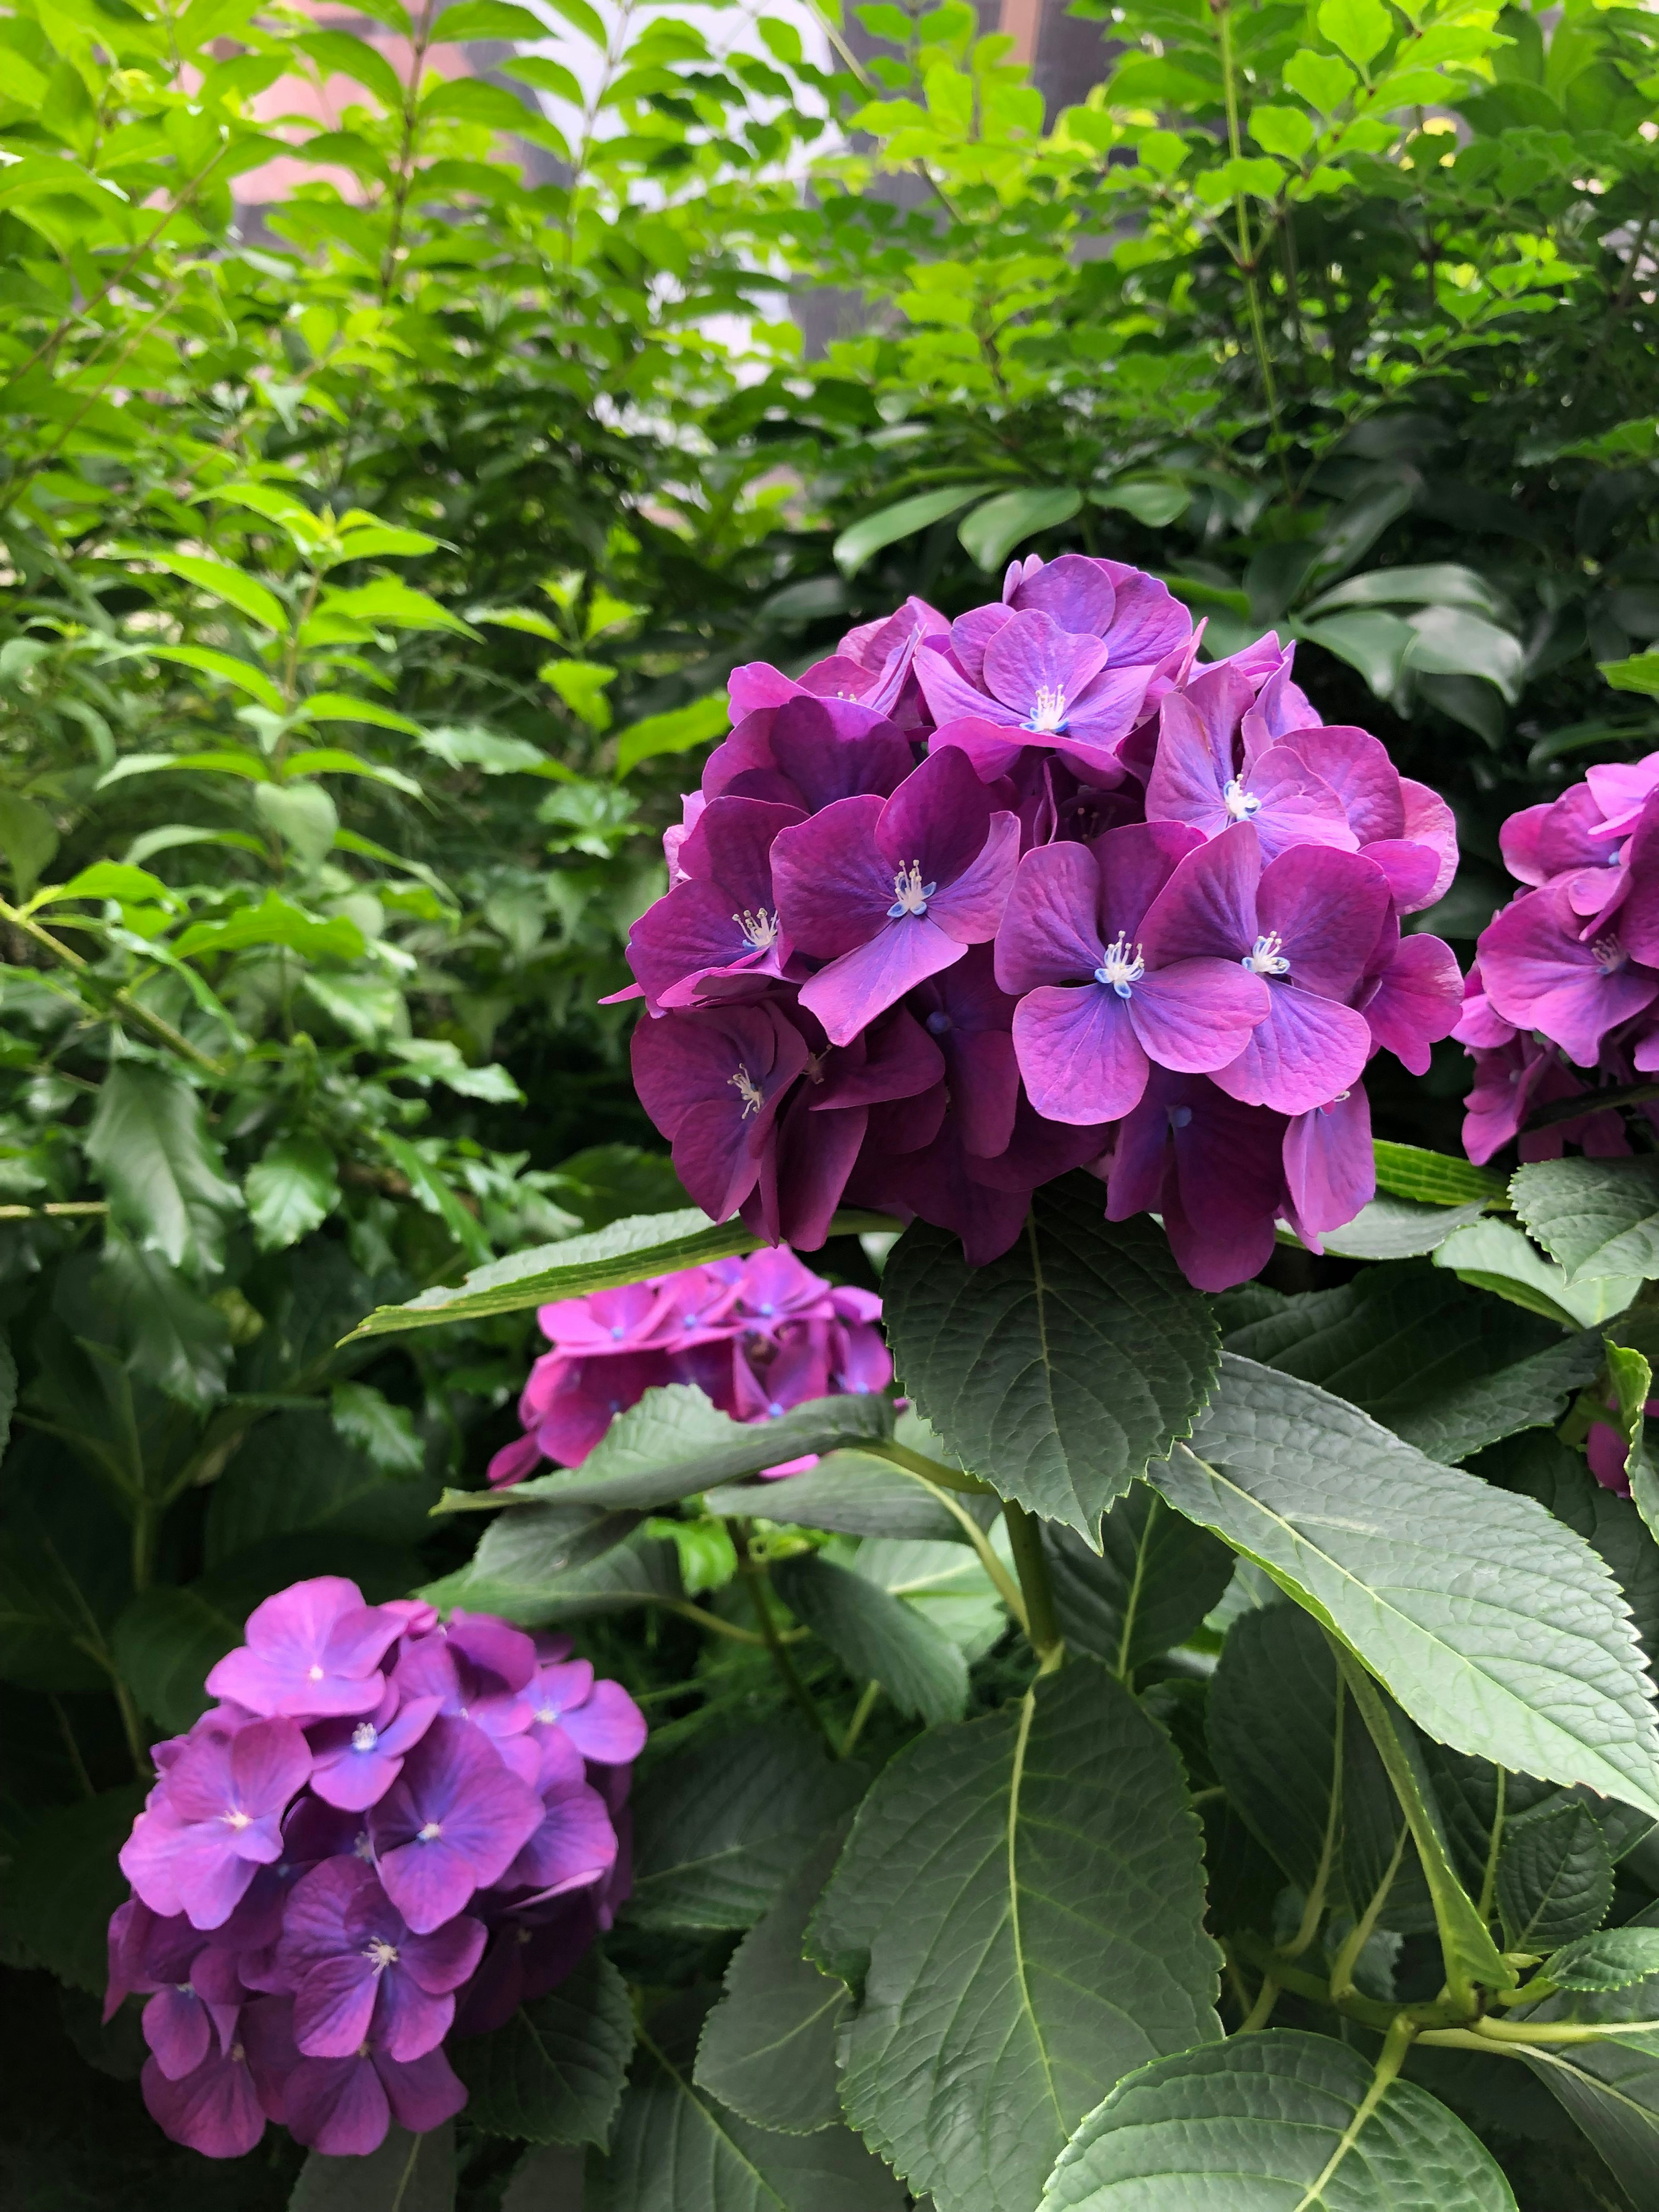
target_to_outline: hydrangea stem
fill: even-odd
[[[1027,1637],[1046,1674],[1060,1665],[1064,1656],[1064,1644],[1055,1613],[1052,1585],[1038,1521],[1015,1501],[1005,1501],[1004,1515],[1024,1605]]]
[[[799,1675],[784,1644],[771,1608],[765,1572],[754,1558],[749,1544],[747,1525],[740,1519],[727,1517],[722,1522],[732,1543],[738,1564],[763,1638],[781,1684],[834,1754],[837,1750],[824,1717]]]

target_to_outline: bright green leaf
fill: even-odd
[[[979,567],[988,572],[999,569],[1014,547],[1042,532],[1060,526],[1078,514],[1083,503],[1081,493],[1073,488],[1031,486],[1000,493],[975,508],[958,526],[957,539]]]
[[[832,557],[845,575],[855,575],[877,552],[948,518],[999,489],[995,483],[980,483],[954,486],[916,495],[863,519],[843,530],[835,541]]]
[[[262,1251],[285,1249],[320,1225],[340,1201],[337,1164],[331,1148],[317,1136],[299,1133],[272,1140],[246,1176],[246,1194],[255,1239]]]

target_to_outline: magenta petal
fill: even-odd
[[[1257,933],[1256,895],[1261,874],[1261,844],[1255,827],[1240,823],[1182,859],[1146,915],[1140,939],[1149,961],[1156,964],[1198,957],[1238,961],[1251,951]]]
[[[1648,1006],[1659,994],[1659,975],[1631,963],[1615,933],[1584,945],[1565,892],[1547,887],[1519,898],[1494,919],[1480,939],[1480,967],[1486,998],[1496,1012],[1521,1029],[1542,1030],[1581,1066],[1594,1066],[1606,1031]]]
[[[832,1044],[845,1045],[914,986],[962,958],[968,947],[949,936],[926,915],[906,917],[887,923],[869,940],[831,962],[802,987],[799,1004],[820,1021]]]
[[[1025,726],[1046,734],[1064,729],[1077,700],[1107,663],[1109,651],[1103,640],[1064,630],[1049,615],[1034,611],[1017,615],[999,628],[986,647],[983,667],[985,688],[1015,713]]]
[[[356,1951],[321,1960],[305,1974],[295,1997],[294,2033],[300,2049],[311,2057],[343,2057],[356,2051],[367,2039],[380,1984],[373,1962],[362,1951]]]
[[[171,2081],[183,2079],[204,2062],[214,2040],[207,2007],[191,1988],[170,1987],[151,1995],[143,2010],[142,2023],[143,2036],[162,2074]]]
[[[1362,1009],[1376,1044],[1392,1051],[1413,1074],[1423,1075],[1429,1070],[1431,1043],[1451,1034],[1462,1009],[1462,979],[1452,949],[1437,938],[1421,933],[1405,938]]]
[[[1235,1060],[1212,1073],[1212,1079],[1228,1095],[1247,1104],[1266,1106],[1282,1113],[1297,1115],[1330,1100],[1359,1079],[1370,1050],[1370,1032],[1363,1017],[1346,1006],[1284,982],[1269,986],[1271,1010]]]
[[[415,2133],[427,2133],[459,2112],[467,2102],[467,2094],[441,2050],[434,2050],[412,2061],[400,2063],[377,2051],[374,2058],[392,2112],[399,2124]]]
[[[941,893],[957,881],[981,854],[993,820],[994,803],[965,752],[951,746],[930,754],[885,803],[877,825],[875,842],[892,882],[898,872],[919,865],[923,880],[936,883]]]
[[[643,1748],[647,1732],[643,1713],[619,1682],[604,1679],[595,1684],[592,1693],[580,1705],[562,1713],[562,1725],[585,1758],[604,1765],[624,1764],[637,1758]]]
[[[884,803],[871,795],[841,799],[806,821],[780,833],[771,852],[780,922],[791,941],[813,957],[830,959],[859,947],[881,927],[894,900],[893,867],[884,860],[875,842]]]
[[[1369,1105],[1364,1085],[1357,1085],[1340,1097],[1291,1119],[1285,1134],[1283,1157],[1290,1199],[1299,1231],[1316,1238],[1351,1221],[1376,1194],[1375,1164]]]
[[[928,918],[956,941],[966,945],[987,942],[995,934],[1003,915],[1019,853],[1020,823],[1015,813],[1002,811],[992,815],[988,831],[979,854],[960,876],[943,884],[936,897],[928,903]]]
[[[544,1820],[507,1870],[501,1886],[507,1889],[531,1888],[542,1899],[590,1885],[607,1872],[617,1856],[617,1839],[605,1801],[586,1784],[574,1784],[548,1796]]]
[[[399,1947],[401,1971],[414,1985],[430,1996],[450,1995],[465,1983],[476,1968],[483,1949],[488,1933],[482,1922],[465,1915],[425,1936],[408,1935]]]
[[[1278,934],[1290,963],[1290,973],[1298,983],[1328,996],[1346,996],[1364,973],[1389,909],[1389,882],[1379,867],[1359,854],[1316,846],[1285,853],[1264,867],[1257,892],[1257,927],[1260,933]]]
[[[995,945],[995,976],[999,988],[1018,995],[1043,985],[1057,985],[1091,979],[1105,956],[1095,918],[1099,895],[1099,869],[1094,855],[1085,846],[1070,842],[1044,846],[1027,854],[1018,863]]]
[[[402,2063],[416,2059],[438,2047],[453,2023],[456,2000],[452,1993],[434,1996],[420,1990],[407,1976],[392,1973],[383,1978],[375,2020],[375,2038],[392,2060]]]
[[[390,2119],[389,2099],[378,2071],[370,2057],[355,2055],[340,2058],[302,2057],[288,2079],[285,2097],[287,2125],[296,2141],[327,2156],[366,2156],[384,2141]]]
[[[1360,841],[1350,827],[1339,795],[1304,764],[1287,744],[1279,744],[1266,751],[1249,771],[1247,791],[1261,802],[1259,811],[1252,817],[1261,839],[1264,860],[1269,861],[1295,845],[1328,845],[1353,852]]]
[[[935,723],[939,726],[969,720],[1018,726],[1021,716],[975,685],[945,652],[925,646],[917,651],[915,665],[916,677]]]
[[[1022,999],[1013,1018],[1013,1043],[1028,1095],[1037,1112],[1050,1120],[1084,1126],[1117,1119],[1134,1107],[1146,1085],[1148,1057],[1136,1036],[1129,1005],[1112,990],[1092,982],[1076,988],[1040,988]]]
[[[140,2080],[143,2099],[150,2115],[170,2137],[210,2158],[240,2157],[253,2148],[263,2135],[266,2118],[251,2072],[238,2045],[228,2055],[211,2054],[193,2072],[179,2081],[169,2081],[154,2057],[146,2063]]]
[[[1270,1011],[1268,987],[1239,963],[1195,958],[1152,970],[1133,986],[1128,1006],[1132,1024],[1147,1055],[1158,1065],[1178,1073],[1208,1073],[1231,1061]]]
[[[1338,795],[1349,824],[1361,844],[1380,839],[1399,839],[1405,836],[1405,809],[1400,779],[1385,747],[1371,734],[1356,727],[1339,726],[1301,729],[1285,739],[1286,746]]]

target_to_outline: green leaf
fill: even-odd
[[[1089,2118],[1066,2148],[1042,2198],[1041,2212],[1190,2212],[1202,2203],[1236,2212],[1291,2212],[1315,2206],[1347,2212],[1515,2212],[1515,2200],[1503,2172],[1480,2141],[1446,2107],[1416,2085],[1395,2079],[1372,2106],[1373,2067],[1358,2051],[1328,2036],[1273,2029],[1166,2058],[1121,2083]]]
[[[1512,1203],[1522,1223],[1567,1273],[1570,1284],[1590,1277],[1626,1276],[1646,1279],[1659,1274],[1659,1158],[1640,1156],[1626,1159],[1566,1158],[1522,1166],[1511,1182]]]
[[[902,1387],[951,1451],[1000,1492],[1095,1541],[1101,1515],[1154,1457],[1165,1455],[1205,1402],[1215,1374],[1216,1331],[1206,1302],[1179,1275],[1160,1230],[1146,1220],[1106,1223],[1093,1179],[1073,1175],[1036,1192],[1024,1233],[1010,1252],[982,1268],[966,1266],[957,1236],[919,1222],[906,1231],[889,1257],[883,1279],[886,1327]]]
[[[729,724],[728,695],[722,691],[699,699],[686,707],[642,719],[621,731],[616,739],[617,778],[625,777],[644,760],[665,755],[677,755],[724,735]]]
[[[3,1911],[9,1935],[62,1982],[101,1996],[107,1979],[107,1923],[129,1893],[116,1857],[144,1802],[145,1785],[132,1784],[37,1816],[24,1827],[8,1868]]]
[[[506,1508],[515,1513],[541,1504],[646,1510],[757,1471],[759,1468],[891,1432],[891,1402],[880,1394],[852,1394],[807,1401],[771,1421],[739,1423],[715,1409],[696,1385],[676,1383],[654,1388],[614,1420],[599,1443],[578,1468],[558,1471],[493,1492],[447,1491],[441,1504],[446,1510]]]
[[[1107,487],[1091,492],[1091,503],[1106,509],[1126,512],[1148,528],[1162,528],[1180,517],[1191,504],[1192,493],[1187,485],[1176,478],[1166,476],[1125,477],[1119,477]],[[1146,141],[1141,142],[1144,159]]]
[[[999,489],[994,483],[981,482],[950,487],[917,495],[864,518],[843,530],[836,540],[831,552],[836,564],[846,576],[854,575],[878,551],[951,516]]]
[[[836,2063],[837,2035],[849,2002],[845,1986],[804,1957],[805,1929],[845,1839],[844,1823],[811,1850],[733,1954],[724,1977],[724,1995],[707,2015],[699,2042],[694,2077],[697,2087],[755,2125],[788,2134],[807,2134],[840,2123]]]
[[[1486,1201],[1474,1201],[1460,1206],[1428,1206],[1393,1196],[1382,1196],[1369,1203],[1352,1221],[1339,1230],[1322,1234],[1324,1250],[1337,1256],[1370,1261],[1391,1261],[1428,1255],[1459,1230],[1483,1218]]]
[[[295,713],[302,722],[356,723],[416,737],[422,736],[420,725],[382,704],[338,693],[318,691],[301,701]],[[419,787],[406,778],[401,779],[398,787],[418,796]],[[384,765],[364,762],[357,764],[360,770],[377,769],[385,775]],[[294,763],[290,761],[288,772],[292,774]]]
[[[635,1793],[635,1884],[626,1916],[649,1929],[748,1929],[769,1907],[809,1847],[861,1796],[869,1777],[857,1762],[830,1760],[814,1741],[777,1723],[697,1741],[670,1755],[648,1771]]]
[[[1316,133],[1311,119],[1299,108],[1263,105],[1251,108],[1249,119],[1249,134],[1269,154],[1276,155],[1298,165],[1313,146]]]
[[[380,1390],[362,1382],[343,1381],[334,1383],[330,1395],[331,1418],[337,1431],[365,1455],[382,1474],[396,1477],[421,1474],[425,1465],[424,1449],[409,1408],[390,1402]]]
[[[1455,1231],[1437,1250],[1433,1261],[1475,1289],[1486,1291],[1568,1329],[1589,1328],[1625,1310],[1641,1286],[1638,1278],[1592,1277],[1576,1285],[1569,1285],[1565,1270],[1544,1256],[1521,1230],[1510,1223],[1487,1218]]]
[[[655,2018],[641,2033],[640,2051],[624,2099],[611,2152],[597,2172],[599,2212],[902,2212],[903,2192],[844,2125],[832,2125],[804,2136],[763,2130],[722,2106],[695,2085],[691,2069],[695,2048],[690,2033],[672,2037]]]
[[[1582,1455],[1564,1446],[1554,1435],[1534,1431],[1521,1435],[1483,1455],[1477,1469],[1504,1486],[1536,1499],[1555,1517],[1583,1538],[1606,1560],[1628,1605],[1650,1662],[1659,1652],[1659,1552],[1631,1501],[1608,1492],[1591,1477]]]
[[[498,1543],[504,1551],[520,1544],[526,1553],[539,1542],[537,1516],[512,1516],[491,1525],[471,1566],[428,1586],[418,1594],[445,1611],[455,1607],[496,1613],[522,1626],[538,1627],[557,1622],[596,1618],[641,1605],[684,1599],[674,1543],[639,1535],[558,1571],[539,1571],[544,1551],[531,1560],[516,1555],[499,1566],[477,1565]],[[573,1536],[567,1522],[556,1537],[567,1558],[576,1555],[584,1540],[579,1529]]]
[[[987,573],[999,568],[1014,547],[1042,532],[1060,526],[1078,514],[1083,503],[1082,494],[1073,488],[1025,487],[999,494],[975,508],[958,526],[957,540],[980,568]]]
[[[1350,578],[1319,596],[1305,611],[1310,617],[1342,607],[1403,604],[1468,607],[1496,619],[1504,611],[1503,602],[1494,589],[1480,574],[1459,563],[1443,562],[1379,569]],[[1491,1176],[1493,1172],[1459,1161],[1451,1162],[1471,1176]],[[1389,1146],[1391,1151],[1416,1152],[1416,1146]]]
[[[118,1060],[106,1076],[85,1142],[87,1155],[99,1173],[116,1218],[126,1225],[140,1245],[192,1275],[215,1274],[221,1266],[228,1218],[241,1209],[241,1195],[221,1172],[218,1153],[209,1137],[200,1098],[184,1079],[156,1066]]]
[[[1468,1160],[1408,1145],[1374,1139],[1373,1148],[1378,1188],[1393,1195],[1436,1206],[1461,1206],[1480,1200],[1502,1204],[1507,1197],[1507,1179],[1492,1170],[1474,1165]]]
[[[811,1927],[812,1954],[854,1985],[858,2003],[843,2034],[842,2102],[854,2126],[939,2212],[1027,2212],[1069,2132],[1115,2082],[1151,2057],[1214,2036],[1217,1951],[1203,1930],[1199,1833],[1170,1740],[1097,1664],[1079,1657],[990,1717],[924,1734],[892,1759],[874,1786]]]
[[[355,1339],[458,1321],[475,1321],[620,1285],[755,1250],[762,1241],[738,1220],[717,1225],[695,1207],[664,1214],[625,1217],[589,1234],[529,1249],[473,1270],[459,1288],[430,1290],[404,1305],[379,1308],[352,1333]],[[830,1224],[832,1236],[893,1228],[885,1217],[842,1211]]]
[[[240,950],[253,945],[281,945],[308,958],[352,960],[362,957],[366,942],[355,923],[343,915],[320,921],[274,891],[267,891],[258,905],[240,908],[222,921],[193,923],[174,941],[173,951],[178,957]],[[273,801],[279,809],[301,801],[300,812],[307,817],[310,829],[302,829],[298,814],[272,823],[297,848],[313,829],[320,832],[335,816],[325,793],[302,787],[288,791],[260,787],[261,812]],[[327,815],[313,817],[307,801],[323,800]]]
[[[1549,1322],[1518,1311],[1428,1266],[1371,1268],[1337,1290],[1304,1294],[1272,1316],[1230,1334],[1228,1350],[1327,1389],[1364,1410],[1427,1454],[1449,1464],[1517,1430],[1558,1420],[1570,1392],[1592,1379],[1601,1363],[1600,1342],[1589,1331],[1564,1340]]]
[[[456,2187],[455,2138],[453,2121],[426,2132],[413,2135],[393,2120],[381,2145],[366,2155],[327,2156],[314,2149],[308,2152],[288,2203],[288,2212],[453,2212]]]
[[[773,1570],[774,1586],[795,1618],[826,1644],[858,1682],[878,1680],[899,1711],[930,1724],[963,1717],[969,1692],[967,1663],[958,1648],[913,1607],[856,1572],[811,1553],[781,1560]]]
[[[201,647],[146,645],[143,649],[149,658],[179,665],[216,677],[246,694],[272,714],[280,714],[285,710],[282,695],[268,675],[256,665],[220,650]]]
[[[818,1466],[786,1480],[756,1480],[709,1490],[706,1502],[710,1512],[763,1517],[790,1525],[866,1536],[964,1542],[970,1540],[954,1515],[934,1498],[919,1478],[884,1461],[852,1450],[839,1450],[822,1459]]]
[[[1510,1951],[1539,1954],[1598,1929],[1613,1899],[1613,1869],[1601,1829],[1587,1807],[1571,1802],[1544,1805],[1505,1822],[1498,1862],[1497,1899]]]
[[[421,631],[444,630],[477,640],[477,633],[428,595],[395,578],[381,577],[365,586],[351,588],[327,586],[321,593],[319,616],[311,619],[325,628],[331,617],[344,617],[349,622],[386,623],[395,629]]]
[[[120,1675],[143,1713],[170,1735],[185,1733],[211,1702],[203,1686],[207,1674],[220,1657],[242,1641],[244,1621],[192,1588],[161,1585],[139,1592],[115,1625],[111,1644]]]
[[[429,1532],[428,1511],[436,1486],[417,1479],[387,1480],[368,1458],[338,1434],[326,1413],[297,1411],[266,1419],[251,1431],[213,1486],[207,1513],[206,1557],[211,1571],[271,1537],[308,1528],[394,1543],[417,1541]]]
[[[1659,2059],[1621,2039],[1561,2049],[1529,2048],[1524,2056],[1531,2074],[1553,2094],[1609,2166],[1639,2212],[1653,2212],[1655,2167],[1659,2166]]]
[[[41,805],[18,793],[0,790],[0,849],[11,872],[16,899],[27,901],[58,848],[58,831],[49,813]]]
[[[475,1066],[467,1062],[453,1040],[431,1038],[398,1039],[388,1039],[386,1048],[415,1079],[423,1083],[439,1080],[457,1095],[497,1103],[525,1103],[524,1094],[505,1068],[495,1063]]]
[[[194,585],[248,617],[255,623],[280,634],[289,629],[288,611],[270,591],[244,570],[214,559],[192,555],[147,553],[155,567]]]
[[[1652,1475],[1645,1462],[1644,1443],[1645,1406],[1652,1392],[1653,1378],[1649,1361],[1639,1351],[1618,1344],[1609,1338],[1604,1340],[1607,1375],[1615,1394],[1615,1420],[1625,1446],[1625,1466],[1634,1500],[1651,1526]]]
[[[1580,1991],[1610,1991],[1620,1990],[1644,1978],[1659,1975],[1659,1927],[1622,1927],[1583,1936],[1565,1945],[1544,1961],[1541,1978],[1565,1990]]]
[[[1659,1740],[1638,1644],[1610,1573],[1587,1545],[1529,1500],[1500,1493],[1473,1476],[1434,1462],[1323,1390],[1226,1355],[1220,1395],[1189,1450],[1182,1447],[1153,1479],[1170,1503],[1251,1558],[1350,1647],[1431,1737],[1507,1767],[1569,1784],[1582,1782],[1659,1818]],[[1471,1609],[1467,1593],[1477,1586],[1485,1602]]]
[[[598,1950],[591,1950],[551,1994],[520,2007],[505,2026],[483,2036],[459,2038],[449,2046],[452,2060],[468,2091],[469,2124],[487,2133],[537,2143],[605,2145],[618,2106],[635,2040],[635,2022],[626,1985],[614,1966]]]
[[[340,1201],[336,1159],[330,1147],[319,1137],[301,1133],[273,1139],[246,1178],[246,1197],[257,1244],[263,1252],[286,1249],[319,1226]]]
[[[1185,1640],[1220,1601],[1235,1570],[1234,1554],[1181,1515],[1171,1512],[1150,1486],[1139,1482],[1105,1514],[1101,1528],[1102,1553],[1097,1557],[1074,1532],[1059,1528],[1044,1531],[1059,1623],[1066,1643],[1102,1660],[1121,1679],[1127,1680],[1137,1668]]]
[[[157,1254],[139,1249],[112,1226],[106,1237],[102,1260],[94,1281],[94,1293],[110,1315],[125,1347],[125,1365],[130,1372],[181,1403],[203,1412],[222,1395],[233,1350],[231,1331],[224,1313]]]
[[[1659,650],[1651,650],[1643,653],[1617,660],[1597,663],[1598,672],[1613,690],[1659,698]]]
[[[1285,83],[1322,114],[1332,115],[1350,95],[1357,82],[1353,71],[1336,58],[1304,48],[1295,52],[1285,64],[1281,72]]]

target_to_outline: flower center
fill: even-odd
[[[1224,804],[1231,820],[1235,822],[1247,821],[1255,815],[1261,804],[1260,798],[1246,791],[1238,779],[1231,779],[1224,785],[1223,794]]]
[[[926,915],[927,902],[936,893],[937,883],[922,884],[920,860],[911,861],[908,871],[902,867],[894,876],[895,901],[888,910],[889,918],[897,920],[908,917],[921,918]]]
[[[536,1721],[541,1724],[550,1726],[556,1724],[560,1718],[561,1709],[550,1704],[538,1710],[535,1715]]]
[[[424,1842],[438,1839],[441,1834],[441,1824],[435,1821],[428,1821],[418,1831],[416,1839]]]
[[[1169,1109],[1168,1118],[1171,1130],[1178,1132],[1188,1127],[1192,1120],[1192,1109],[1189,1106],[1182,1105]]]
[[[352,1850],[355,1856],[367,1863],[374,1863],[374,1849],[368,1831],[364,1829],[360,1831],[353,1841]]]
[[[952,1018],[944,1010],[936,1010],[926,1017],[925,1026],[929,1033],[935,1036],[940,1036],[951,1032],[953,1026]]]
[[[313,1681],[319,1681],[325,1679],[325,1671],[320,1664],[313,1664],[308,1671],[307,1679]]]
[[[240,1831],[251,1825],[251,1816],[242,1810],[233,1808],[223,1813],[221,1817],[226,1825],[234,1831]]]
[[[373,1751],[378,1741],[378,1731],[373,1723],[364,1721],[357,1723],[353,1731],[351,1738],[352,1750],[361,1753]]]
[[[1240,964],[1247,970],[1259,975],[1279,977],[1288,974],[1290,963],[1282,949],[1282,938],[1277,932],[1258,936],[1251,952],[1242,957]]]
[[[1095,980],[1102,985],[1111,988],[1120,998],[1127,1000],[1132,996],[1133,988],[1145,975],[1145,963],[1139,944],[1130,950],[1125,933],[1121,932],[1106,950],[1103,963],[1095,970]]]
[[[246,2057],[245,2047],[240,2043],[235,2043],[231,2046],[228,2055],[229,2062],[234,2063],[244,2063]]]
[[[1629,956],[1615,933],[1609,933],[1593,941],[1590,948],[1600,973],[1606,977],[1620,971],[1626,964]]]
[[[382,1938],[372,1937],[365,1947],[363,1954],[370,1962],[376,1975],[382,1972],[391,1965],[397,1962],[399,1955],[396,1947]]]
[[[750,949],[758,953],[764,953],[775,945],[779,934],[779,926],[776,915],[763,908],[755,915],[746,910],[732,915],[732,919],[742,931]]]
[[[1042,684],[1037,687],[1035,703],[1024,727],[1035,732],[1051,733],[1064,730],[1066,726],[1066,701],[1063,687],[1053,684]]]
[[[736,1073],[728,1079],[728,1085],[736,1090],[742,1103],[742,1118],[747,1119],[751,1113],[760,1110],[765,1104],[764,1092],[754,1083],[745,1066],[739,1066]]]

